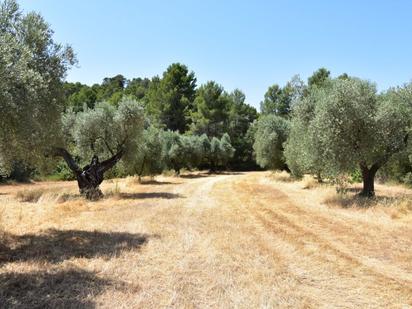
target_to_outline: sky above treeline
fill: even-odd
[[[176,0],[172,1],[92,0],[25,0],[19,2],[25,12],[34,10],[41,13],[55,32],[56,41],[72,45],[78,57],[79,65],[71,70],[67,77],[67,81],[79,81],[87,84],[100,83],[103,78],[121,74],[127,78],[159,76],[173,62],[185,63],[195,73],[199,84],[212,80],[218,81],[228,92],[238,88],[245,92],[248,103],[258,108],[268,87],[275,83],[283,85],[295,74],[299,74],[304,80],[320,67],[327,67],[334,77],[346,73],[376,82],[380,91],[412,80],[412,40],[412,1],[383,1],[376,0],[352,1],[231,1],[202,1]]]

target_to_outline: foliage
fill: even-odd
[[[209,81],[198,89],[196,97],[194,101],[194,110],[191,116],[192,123],[191,128],[191,132],[198,135],[205,134],[209,137],[221,137],[225,132],[225,128],[227,127],[229,110],[230,108],[230,98],[224,90],[223,87],[212,81]]]
[[[138,100],[142,100],[145,96],[150,86],[150,79],[146,78],[134,78],[128,82],[124,92],[127,95],[132,96]]]
[[[232,146],[230,136],[226,133],[225,133],[220,140],[220,144],[219,146],[220,150],[220,154],[219,161],[221,167],[226,167],[229,161],[233,156],[235,152],[235,148]]]
[[[13,180],[19,182],[28,182],[36,175],[35,170],[35,169],[27,165],[23,162],[19,161],[14,161],[11,166],[10,171],[8,175],[0,175],[0,182],[4,181]]]
[[[308,87],[310,88],[314,86],[315,86],[319,88],[323,88],[330,78],[330,71],[325,68],[320,68],[312,74],[313,75],[308,78]],[[348,76],[346,75],[342,75],[342,78],[346,78]]]
[[[162,152],[162,131],[152,126],[151,126],[144,130],[142,137],[138,143],[138,147],[137,151],[133,154],[133,159],[125,165],[133,165],[130,167],[126,169],[131,171],[135,174],[139,176],[139,177],[148,175],[152,176],[161,173],[163,169]]]
[[[287,138],[289,130],[289,122],[283,118],[274,114],[270,114],[268,115],[264,115],[260,117],[256,125],[255,140],[253,147],[256,154],[256,162],[262,167],[272,169],[284,169],[286,166],[283,151],[283,145]]]
[[[211,140],[204,134],[202,135],[184,135],[171,131],[165,131],[163,134],[162,145],[163,143],[163,161],[166,168],[175,170],[178,175],[181,169],[185,168],[189,169],[209,167],[212,171],[216,171],[219,168],[226,168],[229,160],[233,157],[235,150],[231,143],[230,138],[228,134],[224,134],[220,140],[214,136]]]
[[[291,121],[289,138],[287,140],[285,144],[285,157],[287,165],[294,177],[302,177],[304,173],[316,174],[320,180],[323,173],[324,173],[323,156],[322,148],[320,146],[320,137],[312,125],[312,121],[315,116],[315,108],[317,103],[323,95],[323,90],[316,87],[313,87],[310,92],[296,103],[293,109]]]
[[[410,186],[412,186],[412,172],[408,172],[403,178],[402,181],[406,184]]]
[[[162,144],[163,145],[162,152],[163,161],[164,161],[167,168],[175,170],[176,174],[180,174],[180,170],[185,167],[184,156],[184,150],[181,139],[180,134],[176,132],[168,130],[163,133]]]
[[[189,71],[187,67],[179,63],[174,63],[167,68],[161,79],[153,79],[150,85],[145,97],[147,111],[154,119],[154,120],[165,128],[174,131],[178,131],[182,133],[186,131],[189,125],[188,120],[189,115],[195,95],[196,79],[194,73]]]
[[[293,103],[295,101],[301,96],[302,96],[305,88],[302,81],[299,76],[295,75],[283,88],[276,84],[270,86],[264,96],[264,100],[261,104],[261,114],[275,114],[279,116],[286,117],[290,114]]]
[[[111,156],[122,148],[126,150],[123,161],[133,161],[135,154],[138,149],[140,137],[142,133],[144,124],[143,109],[137,102],[129,98],[123,98],[120,102],[118,108],[108,103],[104,102],[96,104],[95,109],[86,109],[85,111],[76,113],[70,112],[63,115],[64,132],[71,140],[67,141],[74,143],[77,153],[88,158],[95,154],[106,157]]]
[[[348,80],[335,80],[332,88],[324,93],[323,99],[318,102],[313,122],[316,132],[320,137],[325,155],[324,160],[330,170],[345,171],[351,171],[363,163],[370,166],[377,162],[386,163],[392,154],[397,152],[404,147],[404,139],[409,129],[410,117],[409,108],[405,100],[397,99],[397,91],[393,90],[381,96],[377,97],[375,86],[368,82],[352,78]]]
[[[181,63],[172,63],[161,77],[128,79],[121,74],[104,78],[101,84],[63,83],[66,72],[77,61],[70,46],[64,47],[53,40],[53,31],[38,13],[23,14],[14,0],[0,2],[0,175],[10,175],[14,178],[27,178],[33,173],[32,166],[41,167],[45,165],[44,155],[54,147],[66,146],[72,150],[77,161],[95,154],[105,157],[111,156],[120,149],[126,149],[122,167],[112,171],[113,176],[127,174],[152,175],[168,167],[179,173],[182,168],[255,168],[254,158],[261,167],[273,169],[289,169],[295,177],[308,173],[321,177],[348,174],[353,178],[366,177],[373,179],[379,169],[381,177],[410,183],[412,168],[412,144],[409,137],[412,119],[412,84],[391,89],[379,95],[372,83],[354,78],[345,73],[333,80],[327,68],[320,68],[309,77],[306,86],[297,75],[282,87],[276,84],[269,87],[261,104],[261,116],[247,104],[245,94],[237,88],[231,94],[213,80],[197,88],[195,74]],[[59,164],[55,171],[57,177],[69,178],[68,169]]]
[[[253,139],[248,138],[246,136],[250,126],[257,117],[257,113],[256,109],[245,102],[245,96],[243,92],[237,89],[235,89],[230,95],[229,97],[231,101],[228,116],[228,123],[227,132],[229,135],[232,142],[231,143],[235,149],[235,153],[229,163],[232,168],[232,166],[239,169],[245,169],[256,167],[253,158]]]
[[[85,105],[88,108],[93,108],[97,100],[98,95],[95,89],[86,85],[79,83],[65,83],[63,87],[64,87],[64,92],[66,100],[66,105],[65,103],[67,109],[71,109],[76,112],[83,111]]]
[[[304,172],[311,171],[317,167],[330,175],[337,175],[353,171],[360,167],[363,176],[364,184],[364,193],[373,195],[373,179],[376,171],[384,165],[394,154],[404,150],[411,124],[411,97],[406,88],[392,89],[381,95],[377,95],[375,86],[369,82],[353,78],[341,78],[330,81],[330,85],[321,89],[315,88],[311,94],[298,105],[295,118],[292,122],[292,130],[290,138],[286,146],[286,155],[290,160],[295,156],[297,160],[304,159],[300,166]]]
[[[60,122],[60,114],[63,109],[63,103],[62,80],[70,66],[76,62],[72,49],[68,46],[64,47],[53,40],[53,32],[41,16],[35,13],[22,14],[15,0],[7,0],[0,3],[0,144],[0,169],[8,173],[14,161],[21,161],[31,165],[44,162],[44,154],[51,144],[59,142]]]

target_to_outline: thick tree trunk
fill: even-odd
[[[363,181],[363,189],[360,193],[361,196],[368,197],[373,197],[375,196],[374,183],[375,176],[378,169],[378,165],[372,165],[372,167],[368,169],[365,165],[361,165],[361,170]]]
[[[112,157],[107,160],[100,162],[97,156],[93,156],[90,164],[81,169],[79,167],[68,151],[62,148],[55,148],[54,151],[54,155],[63,157],[69,167],[75,175],[78,183],[79,190],[81,195],[85,196],[88,200],[95,200],[103,197],[103,194],[99,187],[99,185],[103,182],[104,178],[104,173],[108,170],[112,168],[120,159],[123,155],[123,150],[121,150],[116,154]]]
[[[79,191],[81,195],[82,195],[87,198],[85,199],[92,200],[97,200],[103,197],[103,194],[99,187],[100,186],[94,187],[91,185],[92,186],[82,187],[81,188],[79,181],[78,183],[79,187]]]

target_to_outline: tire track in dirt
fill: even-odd
[[[350,223],[344,218],[336,216],[335,217],[331,216],[320,209],[311,208],[306,205],[301,205],[297,206],[289,192],[284,192],[274,188],[273,185],[267,184],[267,181],[259,179],[259,186],[263,189],[259,192],[266,191],[277,192],[276,194],[281,193],[285,199],[287,197],[292,202],[287,205],[287,213],[292,215],[293,214],[302,218],[306,215],[309,217],[316,215],[316,221],[322,228],[324,224],[333,229],[331,231],[332,233],[334,229],[338,228],[347,235],[352,235],[354,240],[362,238],[362,244],[369,239],[373,238],[378,233],[382,232],[382,226],[375,224],[377,226],[370,224],[374,222],[367,223],[360,220],[353,221]],[[396,240],[397,245],[401,243],[409,247],[411,238],[406,234],[401,234],[391,233],[390,235],[392,239]],[[266,196],[266,200],[271,197]],[[254,185],[258,185],[256,182]],[[249,185],[250,181],[248,181]]]
[[[364,266],[372,270],[377,274],[382,275],[401,284],[412,286],[412,274],[405,273],[407,270],[398,267],[394,267],[384,261],[370,257],[360,256],[356,253],[356,249],[348,248],[341,236],[345,236],[346,240],[351,236],[351,247],[353,247],[353,243],[361,244],[358,240],[359,234],[353,232],[351,226],[346,223],[344,226],[338,225],[343,223],[338,221],[333,218],[328,218],[324,216],[319,216],[319,212],[310,212],[302,207],[300,207],[291,202],[287,195],[270,187],[269,192],[274,193],[277,198],[277,204],[280,206],[276,208],[276,213],[273,209],[265,207],[266,212],[279,222],[282,222],[284,226],[292,228],[295,232],[295,236],[300,240],[302,235],[308,235],[314,242],[317,240],[321,243],[328,244],[327,248],[340,256],[350,262],[358,264],[358,266]],[[270,200],[270,196],[266,195],[268,184],[265,189],[258,190],[260,196],[260,200]],[[315,227],[313,222],[308,222],[306,218],[310,218],[317,223]],[[377,260],[380,264],[378,269],[374,264]],[[251,192],[250,183],[248,183],[249,187],[246,191]],[[399,242],[395,242],[397,246],[396,249],[400,246]],[[259,189],[262,185],[253,185]],[[362,249],[365,252],[365,243]],[[261,216],[263,219],[267,216]],[[304,226],[310,226],[310,229]]]
[[[225,179],[225,183],[217,183],[215,187],[211,192],[214,196],[218,196],[217,203],[219,211],[211,209],[204,215],[208,217],[208,221],[216,223],[212,228],[209,224],[209,229],[217,231],[216,238],[220,238],[223,231],[230,234],[243,235],[245,239],[239,244],[235,239],[229,242],[213,241],[214,250],[223,254],[231,259],[236,260],[243,266],[238,270],[240,273],[251,271],[246,267],[251,264],[251,258],[256,259],[267,265],[266,272],[274,275],[271,280],[276,287],[272,293],[272,299],[274,295],[278,300],[272,304],[276,307],[285,307],[285,300],[287,304],[295,303],[297,307],[308,308],[319,308],[319,304],[317,300],[310,295],[301,290],[301,278],[289,271],[287,261],[284,257],[273,245],[275,240],[272,234],[267,232],[264,226],[249,213],[249,209],[244,207],[244,202],[240,198],[239,192],[235,190],[233,183],[238,181],[239,177],[231,177]],[[273,294],[275,290],[280,294],[278,295]],[[243,179],[248,175],[240,177]]]
[[[344,275],[349,278],[354,276],[353,267],[357,268],[363,280],[367,279],[373,285],[391,282],[392,287],[396,290],[402,290],[411,293],[409,276],[404,276],[403,280],[399,280],[396,276],[400,274],[398,269],[387,264],[384,273],[380,270],[358,258],[349,250],[341,246],[337,247],[331,244],[334,240],[322,237],[290,219],[287,214],[288,208],[293,208],[294,215],[294,219],[298,219],[298,212],[300,209],[296,206],[291,204],[286,195],[281,192],[276,192],[274,202],[280,207],[272,208],[267,208],[263,201],[266,196],[262,196],[264,190],[259,190],[259,186],[246,182],[246,186],[253,186],[247,190],[240,190],[241,194],[245,194],[249,197],[253,191],[255,195],[255,204],[249,212],[251,216],[256,218],[265,226],[266,230],[282,238],[282,240],[296,248],[301,253],[305,253],[304,258],[315,259],[319,259],[329,267],[333,266],[337,272],[339,276]],[[307,251],[307,247],[313,245],[318,248],[316,254],[313,254],[313,248]],[[314,265],[320,262],[317,260],[313,260]],[[328,229],[325,233],[329,233]],[[393,271],[394,275],[391,275]]]

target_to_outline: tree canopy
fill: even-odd
[[[279,116],[272,114],[261,116],[257,122],[255,134],[255,141],[253,147],[256,154],[256,161],[262,168],[277,169],[284,169],[286,166],[283,151],[283,145],[287,138],[289,133],[289,121]]]
[[[60,119],[64,104],[64,100],[62,88],[63,79],[67,71],[75,62],[75,56],[70,46],[63,46],[53,40],[53,32],[41,16],[36,13],[23,14],[15,0],[7,0],[0,3],[0,119],[0,168],[8,172],[13,162],[21,160],[33,164],[43,161],[45,153],[52,143],[59,143]]]
[[[288,142],[286,148],[287,162],[296,163],[300,160],[301,164],[291,165],[295,169],[306,171],[320,169],[331,175],[353,171],[358,168],[362,173],[364,184],[363,194],[369,196],[374,194],[374,178],[377,171],[395,154],[406,149],[411,127],[411,105],[410,86],[391,90],[378,96],[375,85],[370,82],[354,78],[339,78],[331,81],[330,85],[314,91],[311,95],[311,99],[303,100],[296,109],[295,118],[292,122],[291,138]]]
[[[188,129],[189,123],[189,116],[195,95],[196,80],[194,72],[190,72],[186,66],[179,63],[174,63],[168,67],[164,73],[162,78],[157,81],[151,83],[145,97],[147,111],[153,118],[156,121],[166,129],[183,133]]]

